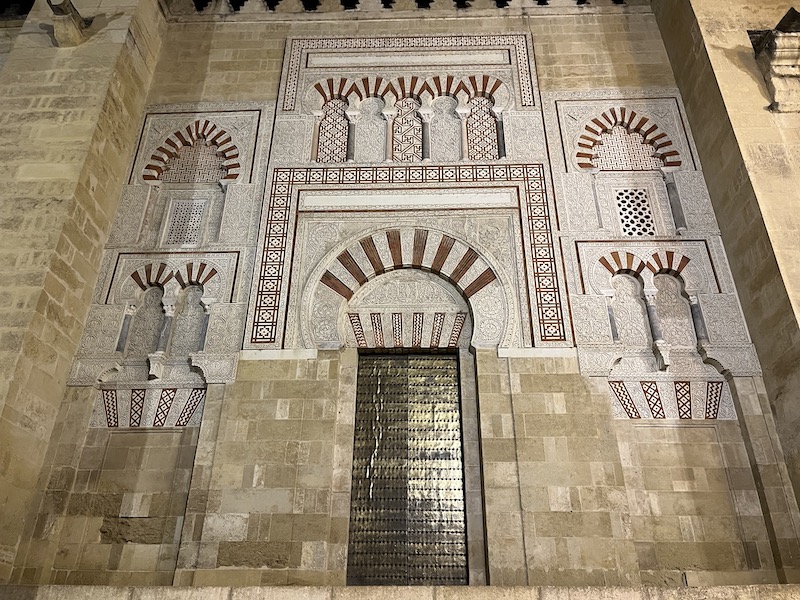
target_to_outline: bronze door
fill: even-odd
[[[384,355],[366,354],[359,359],[347,581],[349,585],[466,585],[468,581],[466,544],[461,424],[457,355]]]

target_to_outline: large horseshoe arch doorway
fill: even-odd
[[[347,579],[349,585],[478,585],[486,583],[483,507],[474,359],[469,350],[473,324],[465,297],[442,277],[416,269],[400,269],[383,275],[365,284],[346,304],[339,325],[345,344],[359,348]]]

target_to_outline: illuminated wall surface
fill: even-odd
[[[554,0],[380,1],[76,0],[54,4],[0,7],[0,168],[4,174],[0,274],[0,582],[41,588],[0,587],[3,594],[147,595],[146,586],[218,586],[222,598],[247,598],[244,586],[283,586],[287,598],[383,598],[364,585],[416,586],[388,593],[450,599],[444,586],[519,586],[520,598],[539,598],[539,586],[620,586],[642,599],[702,586],[757,586],[707,592],[742,598],[791,597],[800,574],[800,445],[796,172],[798,22],[787,2]],[[51,584],[119,587],[52,589]]]

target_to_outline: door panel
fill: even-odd
[[[466,547],[461,423],[457,356],[451,355],[361,355],[359,364],[348,567],[348,585],[456,585],[468,583]]]

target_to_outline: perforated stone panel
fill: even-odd
[[[493,114],[490,100],[482,97],[475,97],[470,104],[472,109],[467,119],[467,132],[469,156],[470,160],[496,160],[499,156],[497,130],[497,123]]]
[[[417,161],[422,160],[422,121],[418,112],[419,102],[411,98],[405,98],[396,103],[398,111],[393,123],[393,160],[398,161]]]
[[[168,227],[164,242],[165,245],[198,245],[201,240],[201,234],[206,202],[203,200],[192,199],[188,200],[177,200],[172,203],[172,208]]]
[[[639,236],[656,235],[655,223],[647,191],[647,189],[621,189],[616,191],[616,201],[623,233],[629,236]]]
[[[319,124],[319,133],[317,157],[317,161],[321,163],[338,163],[345,162],[347,158],[348,128],[348,121],[345,113],[346,103],[341,100],[335,99],[328,102],[323,109],[324,115]]]

